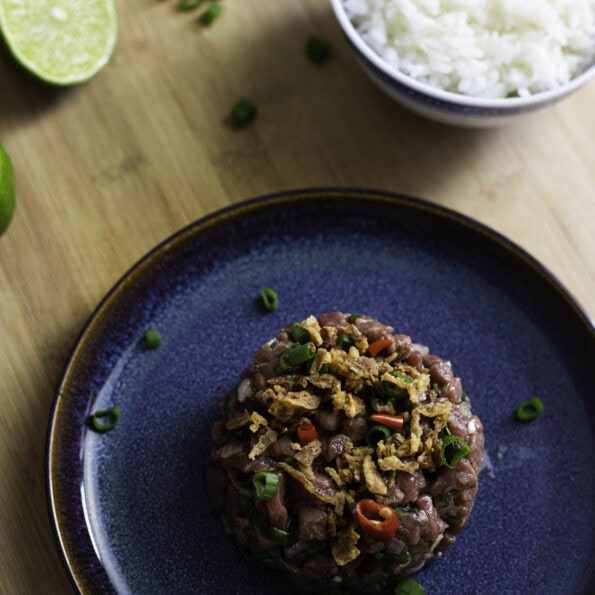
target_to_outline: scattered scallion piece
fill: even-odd
[[[294,344],[283,354],[281,358],[289,367],[294,368],[306,363],[312,358],[316,349],[312,341],[304,344]]]
[[[120,418],[120,411],[118,407],[111,407],[111,408],[93,413],[89,418],[89,424],[92,429],[97,432],[102,433],[112,430],[116,425]]]
[[[199,7],[203,4],[204,0],[180,0],[177,7],[181,11],[190,11],[195,9]]]
[[[305,47],[305,53],[310,61],[317,64],[321,64],[327,60],[331,52],[331,46],[327,41],[318,36],[312,34],[307,39]]]
[[[394,595],[424,595],[425,591],[421,584],[416,581],[410,577],[406,577],[397,583],[394,589]]]
[[[244,128],[250,124],[256,117],[259,109],[250,101],[246,99],[240,99],[233,107],[231,111],[231,119],[234,125],[239,128]]]
[[[252,477],[252,483],[255,491],[255,495],[258,500],[267,501],[271,499],[277,491],[279,480],[278,476],[275,473],[263,471],[255,473]]]
[[[264,288],[261,292],[261,296],[264,307],[269,312],[275,311],[278,307],[279,303],[277,293],[273,289],[269,288]]]
[[[387,398],[392,399],[400,399],[408,397],[409,393],[406,389],[399,387],[387,381],[383,381],[383,387]]]
[[[217,18],[219,18],[223,11],[223,6],[220,2],[212,1],[208,5],[205,11],[201,14],[200,19],[203,25],[207,26],[211,26]]]
[[[375,425],[370,427],[367,433],[366,438],[367,443],[369,447],[375,449],[379,441],[384,441],[391,437],[391,431],[386,426],[380,425]]]
[[[327,364],[323,364],[320,369],[319,372],[321,374],[327,374],[329,371],[328,365]]]
[[[143,334],[143,338],[144,344],[147,349],[154,349],[160,346],[162,341],[161,336],[159,332],[156,328],[150,328],[145,330]]]
[[[445,520],[448,525],[455,526],[460,526],[464,524],[465,520],[464,518],[455,516],[450,516],[445,519]]]
[[[298,343],[302,343],[307,340],[309,336],[308,332],[301,327],[299,322],[292,322],[290,329],[290,333],[294,341]]]
[[[409,384],[412,382],[412,379],[400,372],[396,370],[392,370],[390,373],[391,375],[400,379]]]
[[[287,545],[289,538],[289,533],[278,528],[273,526],[269,527],[269,537],[276,543],[280,545]]]
[[[516,411],[516,417],[521,421],[526,422],[531,421],[535,419],[542,414],[543,410],[543,404],[540,398],[534,397],[536,398],[531,399],[520,404]]]
[[[362,315],[360,314],[351,314],[347,319],[348,322],[350,323],[354,323],[357,319],[362,317]]]
[[[339,334],[337,337],[336,343],[337,347],[346,351],[348,351],[351,346],[353,345],[353,341],[350,335],[344,334]]]
[[[464,458],[471,451],[469,446],[462,438],[451,434],[444,437],[442,441],[441,452],[441,458],[442,462],[447,468],[454,469],[462,458]]]

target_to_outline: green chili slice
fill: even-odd
[[[143,338],[144,344],[147,349],[154,349],[160,346],[162,341],[161,336],[159,332],[156,328],[150,328],[145,330],[143,334]]]
[[[542,414],[543,410],[543,404],[540,398],[534,397],[536,398],[531,399],[520,404],[516,411],[516,417],[521,421],[526,422],[531,421],[535,419]]]
[[[261,296],[264,307],[269,312],[275,311],[279,306],[277,293],[273,289],[269,288],[264,288],[261,292]]]
[[[409,577],[407,577],[398,582],[395,587],[394,592],[395,595],[424,595],[425,591],[421,584]]]
[[[470,448],[468,444],[460,437],[451,434],[444,437],[442,441],[441,452],[441,460],[446,467],[453,469],[456,467],[460,460],[469,454]]]
[[[269,529],[268,533],[271,540],[280,545],[286,545],[289,540],[289,533],[278,528],[273,526],[272,525]]]
[[[388,439],[391,435],[391,431],[386,426],[378,425],[373,425],[368,431],[366,436],[366,440],[369,447],[375,449],[379,441],[383,441]]]
[[[252,477],[252,483],[255,491],[255,495],[258,500],[267,501],[271,499],[277,491],[279,480],[278,476],[275,473],[262,471],[255,473]]]
[[[304,330],[301,326],[299,322],[293,322],[290,328],[290,332],[291,336],[295,342],[299,343],[303,343],[304,341],[308,340],[309,336],[308,332]]]
[[[214,1],[209,3],[205,11],[200,17],[200,21],[206,26],[212,25],[215,20],[220,17],[223,11],[223,5],[219,2]]]
[[[327,41],[315,35],[310,35],[307,39],[305,47],[305,52],[310,61],[317,64],[320,64],[326,61],[331,52],[331,46]]]
[[[97,432],[102,433],[112,430],[116,425],[120,418],[120,411],[118,407],[111,407],[111,408],[93,413],[89,418],[89,424],[92,429]]]
[[[337,337],[336,343],[337,347],[346,351],[348,351],[351,346],[353,345],[353,341],[350,335],[344,334],[339,334]]]
[[[250,101],[246,99],[240,99],[233,107],[231,111],[231,119],[234,125],[239,128],[244,128],[250,124],[256,117],[259,109]]]

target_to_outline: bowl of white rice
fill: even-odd
[[[517,116],[552,104],[581,87],[595,76],[595,0],[331,0],[336,17],[359,63],[374,82],[399,103],[423,116],[449,124],[469,126],[490,126],[505,123]]]

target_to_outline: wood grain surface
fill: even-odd
[[[224,0],[225,14],[210,28],[200,27],[195,14],[176,12],[176,0],[117,0],[120,33],[112,62],[89,83],[75,88],[55,88],[35,81],[14,64],[5,49],[0,53],[0,139],[14,160],[18,207],[11,226],[0,242],[0,592],[8,594],[67,593],[71,591],[50,530],[44,484],[44,451],[48,416],[56,383],[79,331],[97,302],[138,258],[177,229],[221,207],[269,192],[316,186],[361,186],[412,194],[465,213],[505,234],[542,262],[564,283],[591,317],[595,316],[595,82],[553,107],[496,130],[461,130],[425,121],[399,107],[372,85],[356,64],[335,22],[329,3],[321,0]],[[258,118],[250,128],[235,131],[227,121],[230,106],[245,95],[260,107]],[[307,62],[303,49],[308,34],[317,33],[332,42],[333,58],[319,67]]]

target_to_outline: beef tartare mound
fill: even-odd
[[[297,581],[301,589],[358,591],[373,586],[388,586],[405,576],[416,572],[451,546],[467,522],[478,488],[478,477],[482,464],[484,440],[481,421],[471,413],[470,401],[449,362],[428,353],[428,349],[370,317],[332,312],[289,325],[256,352],[252,362],[242,374],[237,388],[220,399],[221,420],[215,422],[207,480],[210,499],[239,544],[256,558],[281,569]]]

